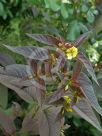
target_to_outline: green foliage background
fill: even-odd
[[[97,65],[96,70],[96,74],[101,76],[99,78],[99,80],[102,79],[102,72],[100,70],[102,62],[102,22],[102,14],[102,10],[101,12],[102,4],[99,0],[98,1],[92,0],[1,0],[0,3],[0,51],[2,52],[9,52],[3,48],[2,45],[4,43],[10,45],[17,46],[22,45],[37,45],[37,43],[26,37],[26,33],[43,33],[52,34],[56,36],[60,36],[60,35],[66,38],[66,40],[73,41],[82,33],[89,31],[93,32],[92,36],[89,40],[88,42],[83,45],[85,50],[87,51],[87,55],[95,66]],[[100,136],[101,134],[95,129],[93,127],[83,120],[79,118],[74,115],[70,115],[66,113],[66,122],[68,122],[68,124],[72,125],[69,129],[65,131],[66,136],[71,136],[69,135],[76,136],[82,136],[80,135],[89,136]],[[25,60],[23,58],[17,55],[11,54],[16,60],[18,64],[19,63],[23,62]],[[9,97],[9,102],[10,104],[12,100],[15,96],[15,101],[20,99],[14,95],[14,97],[13,95]]]

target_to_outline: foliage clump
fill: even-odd
[[[90,123],[100,131],[102,131],[100,124],[93,110],[93,109],[97,111],[102,116],[102,109],[98,103],[93,87],[92,80],[98,84],[93,68],[90,62],[86,56],[81,50],[83,42],[86,40],[91,32],[88,32],[83,34],[73,42],[66,41],[63,37],[56,37],[48,35],[38,34],[26,34],[28,36],[41,43],[42,43],[42,47],[32,46],[24,46],[12,47],[7,45],[3,45],[8,49],[25,57],[27,61],[27,65],[21,64],[15,64],[14,60],[6,55],[2,54],[0,57],[0,61],[2,65],[0,68],[0,83],[6,87],[11,89],[15,91],[23,100],[31,105],[27,111],[23,110],[18,103],[14,103],[15,107],[12,107],[12,115],[8,116],[1,107],[0,111],[0,115],[1,127],[5,135],[14,135],[21,134],[31,135],[29,134],[44,136],[57,136],[64,135],[63,131],[66,127],[64,116],[66,112],[75,114],[76,113],[86,120]],[[16,117],[20,117],[23,121],[22,122],[22,127],[18,129],[14,122],[18,118]],[[49,85],[52,89],[49,93]],[[87,75],[86,70],[88,73]]]

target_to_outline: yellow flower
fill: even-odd
[[[67,112],[73,112],[73,109],[69,107],[65,109]]]
[[[63,97],[67,103],[70,103],[72,101],[70,97],[69,96],[65,96]]]
[[[73,46],[73,47],[70,48],[66,50],[67,59],[71,59],[76,57],[78,53],[78,49],[77,48]]]
[[[65,110],[67,112],[73,112],[73,110],[71,106],[72,99],[68,96],[65,96],[63,97],[65,101],[64,104],[63,110],[62,112],[64,115]]]

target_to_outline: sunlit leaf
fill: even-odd
[[[95,18],[95,17],[92,11],[90,9],[87,13],[87,17],[86,17],[88,22],[91,23],[93,23]]]
[[[45,0],[45,3],[48,9],[49,6],[53,11],[58,11],[60,8],[60,6],[57,2],[57,0],[51,1],[53,0]]]
[[[80,31],[79,22],[76,20],[72,21],[69,25],[69,29],[67,39],[71,41],[73,41],[80,35]]]
[[[68,12],[65,4],[62,4],[61,7],[61,13],[62,15],[65,19],[68,18]]]

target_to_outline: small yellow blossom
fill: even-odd
[[[72,101],[70,97],[69,96],[65,96],[63,97],[67,103],[70,103]]]
[[[70,104],[72,100],[71,99],[69,96],[65,96],[63,97],[65,101],[64,105],[64,109],[63,114],[64,112],[64,111],[69,112],[73,112],[73,109],[72,109]]]
[[[78,53],[78,49],[77,48],[73,46],[73,47],[70,48],[66,50],[67,59],[71,59],[76,57]]]
[[[69,107],[65,109],[67,112],[73,112],[73,109],[70,107]]]

